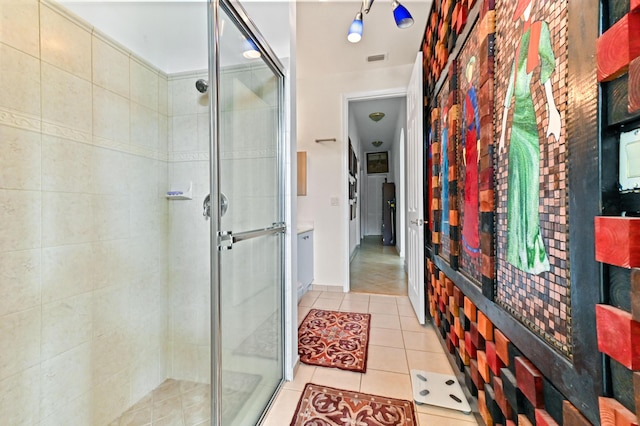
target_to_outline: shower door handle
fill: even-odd
[[[243,241],[271,234],[284,233],[286,230],[286,223],[274,223],[272,226],[265,228],[242,232],[236,233],[229,231],[220,232],[218,238],[218,250],[230,250],[233,248],[233,244]]]

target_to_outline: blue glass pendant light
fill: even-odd
[[[407,9],[396,0],[393,0],[392,3],[393,12],[395,21],[398,28],[407,28],[413,25],[414,21],[411,15]]]
[[[368,13],[374,1],[375,0],[362,0],[362,4],[360,10],[356,15],[350,26],[347,38],[349,42],[356,43],[361,40],[363,32],[363,15]],[[408,10],[396,0],[392,0],[392,4],[394,19],[398,28],[407,28],[413,25],[414,21]]]
[[[362,12],[358,12],[355,17],[349,28],[348,36],[347,37],[348,41],[352,43],[356,43],[360,41],[362,37],[363,29],[363,16]]]

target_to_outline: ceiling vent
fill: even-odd
[[[386,54],[379,54],[375,55],[372,55],[367,57],[367,62],[373,62],[382,61],[386,60]]]

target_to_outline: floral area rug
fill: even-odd
[[[356,372],[366,373],[366,366],[371,316],[370,314],[331,311],[312,309],[300,325],[298,331],[298,351],[301,362],[311,365],[336,368]]]
[[[316,425],[331,426],[357,425],[362,426],[417,426],[416,418],[413,403],[406,400],[396,399],[337,389],[308,383],[300,399],[290,426]]]

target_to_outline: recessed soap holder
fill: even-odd
[[[193,183],[189,181],[188,189],[184,187],[180,187],[176,185],[172,185],[171,189],[166,193],[166,198],[174,200],[191,200],[192,198]]]

